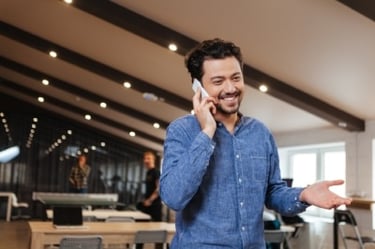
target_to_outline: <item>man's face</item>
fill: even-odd
[[[143,158],[143,162],[144,164],[147,168],[152,167],[154,166],[155,160],[154,156],[151,154],[145,154]]]
[[[211,59],[204,61],[203,66],[203,73],[202,82],[203,86],[211,97],[215,97],[217,100],[217,112],[226,115],[234,114],[238,112],[243,97],[244,85],[243,76],[241,68],[239,63],[235,57],[227,57],[223,59]]]

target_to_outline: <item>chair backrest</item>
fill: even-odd
[[[283,243],[286,238],[286,233],[284,231],[278,230],[264,230],[264,233],[265,241],[271,243]]]
[[[165,230],[140,230],[136,232],[134,242],[135,244],[152,243],[166,243],[167,235],[167,231]]]
[[[105,219],[105,222],[135,222],[135,219],[133,217],[121,216],[110,216]]]
[[[62,249],[101,249],[102,247],[102,237],[100,236],[66,236],[61,239],[59,248]]]
[[[17,196],[13,193],[11,194],[12,202],[12,206],[17,206],[18,205],[18,201]]]
[[[346,249],[349,248],[347,242],[347,240],[354,240],[358,242],[360,246],[360,248],[364,248],[364,246],[362,238],[358,228],[356,220],[353,214],[349,209],[342,210],[338,209],[334,209],[334,220],[338,227],[339,227],[339,231],[342,239],[343,239],[344,245]],[[350,229],[352,229],[351,233]]]
[[[352,212],[348,209],[345,210],[335,209],[334,214],[334,218],[335,220],[338,224],[343,223],[349,224],[355,226],[357,226],[357,223],[355,218]]]

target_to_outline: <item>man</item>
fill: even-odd
[[[350,204],[351,200],[347,198],[341,198],[329,190],[330,186],[342,184],[343,180],[327,181],[316,183],[306,188],[290,188],[281,180],[277,149],[273,137],[267,128],[256,119],[244,116],[239,112],[240,104],[244,94],[243,63],[240,49],[235,44],[218,39],[203,41],[187,55],[185,62],[192,78],[199,79],[210,97],[202,98],[199,89],[193,97],[194,115],[187,115],[176,120],[169,125],[164,146],[163,170],[160,185],[160,192],[162,199],[168,206],[176,211],[176,234],[172,242],[171,248],[197,248],[201,249],[228,248],[265,249],[263,219],[264,206],[285,215],[292,215],[304,211],[310,204],[325,208],[333,208],[337,206]]]
[[[88,191],[88,179],[90,172],[91,169],[89,165],[88,166],[86,162],[87,160],[86,155],[82,154],[78,157],[78,159],[77,164],[72,167],[69,179],[72,188],[72,192],[77,193],[87,193]]]
[[[162,205],[161,200],[159,194],[159,187],[160,171],[155,167],[156,157],[152,151],[148,151],[144,153],[143,159],[143,163],[146,169],[147,169],[145,182],[146,186],[146,191],[144,195],[144,199],[142,202],[138,203],[137,208],[142,211],[150,215],[153,221],[162,221]]]

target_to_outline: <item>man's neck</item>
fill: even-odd
[[[239,113],[235,113],[233,114],[221,114],[215,115],[215,120],[222,123],[230,133],[233,133],[234,131],[234,129],[237,123],[240,118],[240,117]]]

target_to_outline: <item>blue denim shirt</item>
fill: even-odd
[[[298,200],[302,188],[288,188],[280,176],[278,153],[274,140],[270,132],[260,121],[247,117],[241,117],[232,135],[220,122],[212,139],[202,132],[196,117],[192,115],[188,115],[174,121],[169,125],[164,146],[164,155],[160,185],[160,192],[162,200],[171,208],[176,211],[176,233],[171,246],[172,249],[212,249],[216,248],[251,249],[265,249],[263,230],[263,211],[264,205],[284,215],[293,215],[305,210],[307,206]]]

